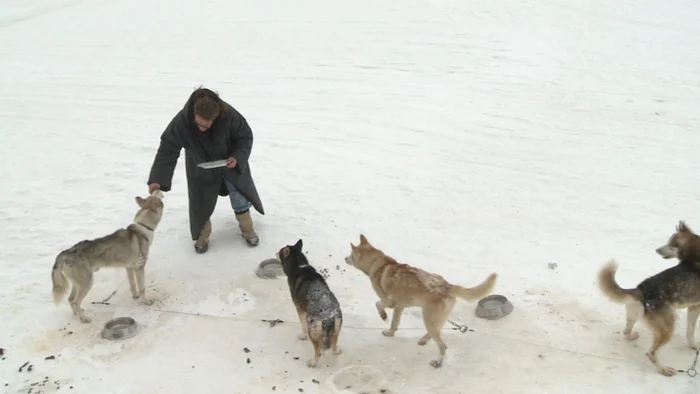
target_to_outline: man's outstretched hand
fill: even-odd
[[[152,183],[148,185],[149,194],[152,194],[155,190],[160,189],[160,184],[156,183]]]

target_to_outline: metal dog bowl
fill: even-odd
[[[119,317],[107,322],[104,327],[101,334],[102,338],[109,340],[118,340],[130,338],[136,335],[138,326],[135,320],[129,317]]]
[[[262,261],[256,270],[256,275],[261,278],[266,279],[273,279],[279,276],[283,275],[283,271],[281,263],[277,258],[271,258]]]
[[[478,301],[476,308],[476,316],[480,318],[492,320],[499,319],[511,313],[514,308],[511,302],[503,295],[494,294],[485,297]]]

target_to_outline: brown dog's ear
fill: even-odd
[[[280,257],[283,259],[288,257],[290,254],[290,252],[289,247],[284,247],[280,253]]]
[[[676,228],[678,232],[690,233],[694,233],[692,231],[683,220],[681,220]]]
[[[364,235],[365,234],[360,234],[360,245],[367,244],[369,243],[367,239]]]

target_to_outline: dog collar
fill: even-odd
[[[139,225],[153,232],[154,232],[154,229],[149,227],[149,226],[144,225],[146,224],[138,223],[138,225]]]

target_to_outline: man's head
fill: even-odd
[[[217,99],[208,95],[204,95],[197,98],[194,103],[194,122],[200,131],[203,132],[207,131],[212,125],[221,112],[221,108]]]

